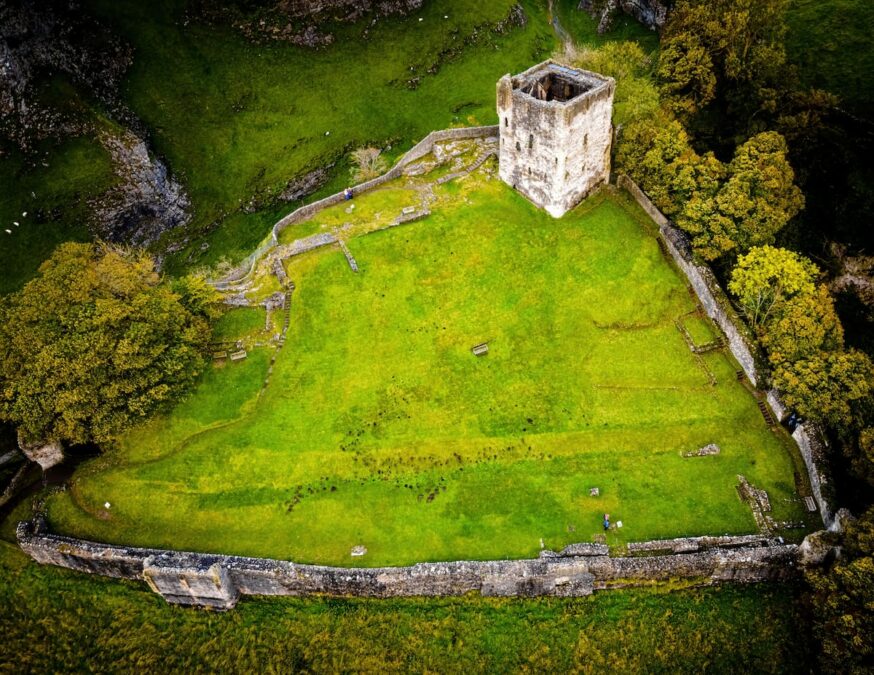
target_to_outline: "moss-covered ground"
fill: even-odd
[[[287,272],[295,284],[288,335],[264,390],[272,349],[253,347],[247,360],[211,368],[197,392],[171,414],[129,434],[118,447],[79,470],[69,490],[52,498],[48,510],[53,528],[102,541],[266,556],[332,564],[404,564],[422,560],[533,556],[543,544],[554,549],[598,535],[604,511],[624,526],[606,534],[610,544],[656,537],[753,532],[752,512],[736,496],[737,473],[769,492],[777,521],[804,518],[793,481],[794,459],[782,433],[769,430],[726,352],[693,356],[675,322],[696,308],[680,275],[662,255],[649,222],[620,195],[603,191],[560,220],[553,220],[496,179],[491,162],[470,177],[436,187],[429,218],[347,240],[362,270],[355,275],[337,247],[322,248],[288,260]],[[371,213],[368,198],[397,214],[408,202],[403,182],[355,200],[356,212]],[[220,326],[223,340],[258,329],[264,313],[236,309]],[[715,441],[722,449],[720,456],[688,459],[681,454]],[[489,355],[475,358],[470,347],[488,341]],[[366,557],[350,559],[350,549],[359,544],[369,548]],[[397,196],[396,209],[384,202],[387,194]]]

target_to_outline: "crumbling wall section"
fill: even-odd
[[[797,546],[760,538],[701,538],[685,540],[684,553],[652,554],[674,551],[679,540],[639,544],[638,555],[611,557],[606,546],[595,544],[574,544],[559,552],[543,551],[538,559],[425,563],[404,567],[349,568],[298,564],[286,561],[106,545],[47,533],[39,522],[20,522],[17,534],[20,547],[38,562],[106,576],[144,581],[170,603],[224,609],[233,607],[241,595],[304,596],[318,594],[380,598],[418,596],[455,596],[475,592],[488,596],[586,596],[598,590],[642,585],[679,578],[706,586],[727,581],[754,582],[789,578],[796,571]]]

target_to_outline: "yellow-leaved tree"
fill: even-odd
[[[65,243],[43,263],[36,278],[0,302],[0,418],[16,426],[24,442],[60,441],[70,443],[105,442],[183,396],[202,370],[210,337],[209,316],[215,294],[201,278],[188,278],[172,284],[162,279],[152,259],[144,252],[103,244]]]

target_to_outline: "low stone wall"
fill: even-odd
[[[827,474],[822,469],[826,464],[825,455],[826,445],[820,429],[812,424],[799,424],[791,435],[798,446],[809,476],[811,491],[819,509],[824,524],[830,531],[836,527],[836,515],[835,510],[831,505],[828,493],[830,488]],[[779,392],[775,389],[770,389],[766,396],[768,405],[778,420],[782,421],[788,416],[788,410],[781,400]]]
[[[685,234],[673,226],[644,193],[629,177],[622,175],[617,178],[617,185],[627,190],[648,215],[658,224],[661,236],[669,253],[690,282],[702,306],[726,336],[730,350],[754,386],[762,385],[756,365],[757,349],[742,320],[738,317],[710,269],[694,260]],[[811,424],[798,425],[792,436],[798,446],[808,473],[812,492],[825,526],[832,530],[835,526],[835,513],[826,494],[828,481],[824,468],[825,464],[824,454],[825,444],[820,430]],[[786,418],[787,411],[781,400],[777,391],[772,389],[766,394],[767,403],[779,422]]]
[[[396,164],[388,171],[380,176],[355,186],[353,190],[355,194],[361,194],[378,186],[400,177],[405,167],[409,164],[416,161],[431,152],[435,143],[451,140],[457,140],[490,137],[497,137],[499,130],[498,125],[490,126],[457,128],[435,131],[430,133],[400,158]],[[291,224],[307,220],[324,208],[344,201],[344,195],[342,191],[317,201],[299,208],[276,223],[273,228],[273,240],[274,244],[278,243],[278,236],[283,229]]]
[[[719,327],[727,338],[730,350],[753,385],[758,386],[760,382],[756,364],[756,357],[758,350],[752,337],[738,317],[709,267],[698,263],[694,260],[689,242],[684,233],[671,225],[670,221],[655,207],[644,192],[628,176],[622,175],[617,179],[617,185],[627,190],[644,210],[659,226],[659,230],[668,252],[687,278],[707,314]]]
[[[755,582],[787,579],[797,570],[798,547],[760,538],[710,538],[713,545],[682,554],[618,557],[610,557],[606,546],[595,544],[570,545],[560,552],[544,551],[538,559],[423,563],[405,567],[345,568],[299,564],[277,560],[105,545],[47,533],[42,521],[20,522],[17,533],[20,547],[38,562],[106,576],[144,581],[170,603],[228,609],[234,606],[241,595],[301,596],[319,594],[381,598],[409,596],[456,596],[476,591],[486,596],[586,596],[597,590],[645,585],[672,579],[686,579],[703,586],[724,582]],[[672,550],[674,541],[652,543],[647,550]]]
[[[455,128],[436,131],[430,133],[400,158],[394,166],[382,175],[353,187],[354,194],[359,195],[400,177],[405,167],[431,152],[435,143],[451,140],[459,140],[476,138],[497,137],[499,133],[499,126],[488,126]],[[342,202],[345,198],[342,191],[300,207],[278,221],[273,226],[270,239],[219,280],[212,283],[219,290],[225,290],[249,275],[261,256],[278,244],[280,232],[288,226],[307,220],[323,209]]]

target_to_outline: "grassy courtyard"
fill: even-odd
[[[302,562],[377,565],[432,560],[533,556],[542,544],[554,549],[598,535],[604,511],[624,525],[606,534],[609,545],[656,537],[755,532],[752,514],[735,492],[738,473],[769,493],[776,521],[804,519],[793,476],[798,469],[785,436],[767,428],[751,394],[735,376],[736,366],[723,350],[693,355],[677,324],[698,344],[711,342],[716,330],[700,316],[683,280],[660,251],[653,226],[624,196],[604,190],[561,219],[555,221],[498,181],[490,164],[468,178],[433,187],[430,217],[411,224],[347,239],[362,271],[354,274],[336,245],[287,260],[287,272],[295,284],[288,335],[267,377],[274,348],[265,344],[263,309],[232,309],[216,329],[219,339],[244,338],[250,347],[247,360],[211,367],[196,393],[170,414],[130,433],[118,447],[79,469],[69,489],[48,502],[52,528],[102,541],[286,558]],[[356,212],[382,216],[397,194],[396,214],[407,203],[411,181],[356,199]],[[333,226],[328,212],[298,226],[302,235]],[[722,447],[719,456],[684,458],[682,454],[712,442]],[[488,356],[472,356],[472,345],[489,342]],[[365,557],[349,557],[356,544],[368,547]]]

